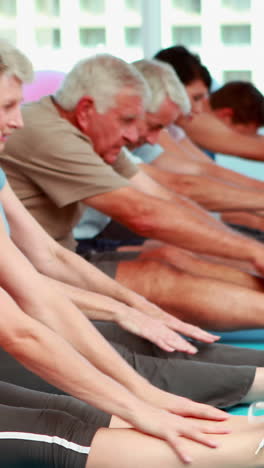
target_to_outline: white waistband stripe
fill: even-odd
[[[88,454],[90,450],[90,447],[82,446],[77,444],[73,442],[68,441],[57,436],[50,436],[43,434],[38,434],[19,432],[0,432],[0,439],[7,439],[26,440],[31,441],[42,442],[52,444],[56,444],[68,449],[75,451],[79,453]]]

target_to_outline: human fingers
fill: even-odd
[[[176,351],[185,352],[189,354],[194,354],[197,352],[197,348],[191,343],[181,336],[175,331],[168,327],[159,319],[155,319],[134,310],[126,319],[119,323],[125,329],[152,342],[165,351],[170,352]]]
[[[167,334],[169,333],[164,333],[164,336],[159,336],[156,342],[156,343],[159,347],[168,352],[173,352],[175,351],[182,352],[193,355],[197,353],[198,349],[190,342],[186,340],[186,339],[175,332],[173,332],[173,335]]]
[[[224,411],[206,404],[196,402],[187,398],[177,396],[173,396],[175,400],[175,413],[187,417],[192,417],[200,419],[222,421],[229,419],[230,415]],[[174,412],[172,407],[170,411]]]
[[[185,445],[183,441],[184,438],[194,441],[212,449],[216,449],[219,445],[217,441],[202,432],[197,425],[189,424],[184,421],[181,425],[181,431],[170,431],[167,437],[167,440],[170,445],[183,463],[188,464],[192,462],[192,456],[190,452],[186,450]]]
[[[212,343],[220,339],[220,336],[210,333],[204,330],[197,326],[189,324],[181,320],[174,317],[169,317],[166,321],[167,326],[168,326],[174,330],[196,340],[201,341],[208,343]]]

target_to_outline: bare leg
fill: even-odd
[[[170,313],[190,323],[214,330],[229,330],[251,328],[264,328],[264,302],[262,293],[229,283],[213,279],[196,276],[178,270],[168,264],[152,260],[137,259],[129,262],[120,262],[117,271],[116,279],[123,284],[141,294]]]
[[[251,274],[245,270],[244,271],[239,268],[226,264],[224,258],[217,260],[219,261],[203,258],[197,254],[171,245],[159,243],[161,244],[155,248],[148,248],[148,244],[146,244],[139,258],[151,259],[161,261],[165,261],[169,264],[174,266],[179,269],[191,274],[222,280],[254,290],[264,292],[264,278]]]
[[[256,269],[249,262],[203,254],[194,253],[194,252],[164,243],[165,242],[149,239],[141,245],[133,246],[123,246],[116,249],[119,251],[135,251],[140,253],[140,258],[150,258],[157,260],[164,261],[178,268],[190,273],[222,280],[226,281],[255,290],[264,291],[264,279]]]
[[[100,429],[93,440],[92,447],[86,467],[87,468],[114,468],[118,467],[127,468],[174,468],[186,466],[178,458],[168,444],[160,440],[140,433],[131,429],[122,429],[122,423],[120,423],[120,429]],[[193,461],[191,466],[194,468],[250,468],[264,467],[264,449],[256,456],[255,451],[260,441],[263,437],[263,425],[257,426],[248,425],[246,417],[238,417],[234,416],[230,418],[229,424],[233,433],[225,435],[215,435],[214,437],[218,439],[220,447],[216,449],[211,449],[199,444],[183,438],[182,445],[185,449],[192,457]]]

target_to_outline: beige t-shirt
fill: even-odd
[[[67,247],[74,248],[75,244],[72,235],[72,229],[80,218],[84,207],[79,201],[99,194],[106,193],[129,185],[129,179],[139,170],[121,152],[114,166],[109,166],[93,149],[91,141],[79,130],[65,119],[60,116],[50,97],[45,97],[39,101],[27,104],[22,109],[24,128],[16,131],[9,139],[6,146],[6,154],[0,155],[0,164],[6,173],[9,181],[16,194],[31,213],[49,233],[54,238]]]

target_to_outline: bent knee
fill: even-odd
[[[179,270],[165,262],[158,260],[142,258],[138,258],[132,261],[120,262],[117,269],[116,280],[128,287],[143,295],[149,299],[154,301],[154,296],[161,294],[164,290],[164,288],[167,289],[166,285],[176,284],[180,278],[186,275],[183,271]]]

